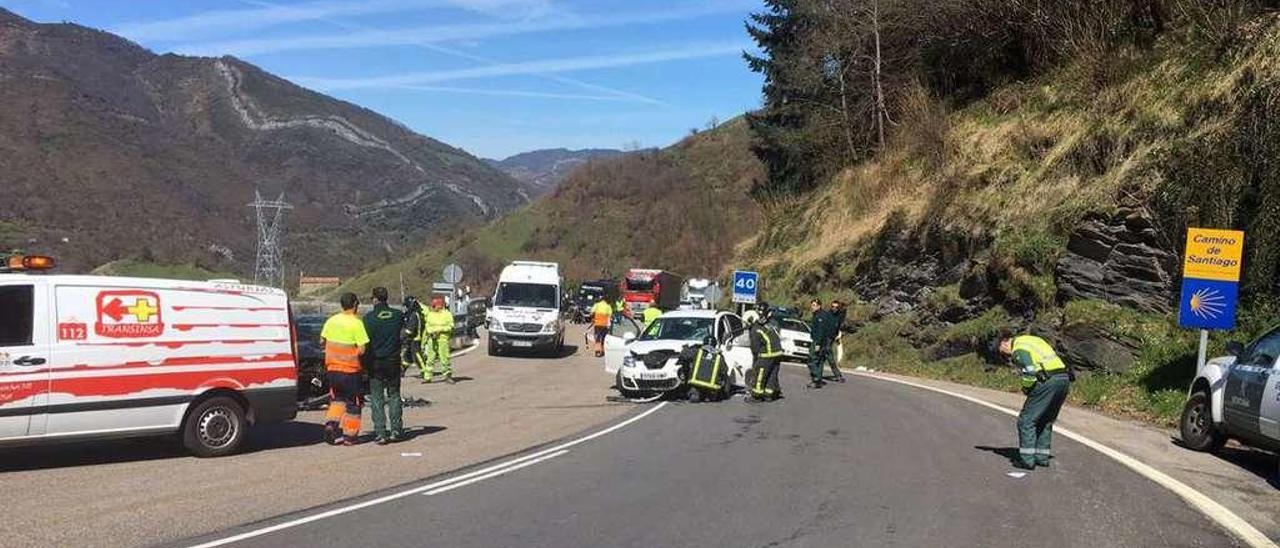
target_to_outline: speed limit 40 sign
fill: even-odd
[[[755,304],[758,299],[759,276],[758,273],[749,271],[735,271],[733,278],[733,303]]]

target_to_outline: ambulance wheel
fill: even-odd
[[[492,337],[489,337],[487,347],[487,352],[489,356],[499,356],[500,352],[494,341]]]
[[[194,455],[203,458],[225,456],[237,452],[243,443],[246,435],[247,423],[244,409],[236,400],[223,396],[216,396],[203,401],[188,414],[182,433],[183,446]]]

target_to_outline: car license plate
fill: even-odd
[[[511,346],[518,347],[523,347],[527,348],[533,346],[533,343],[530,341],[513,341]]]
[[[639,377],[643,380],[665,380],[666,376],[660,373],[641,373]]]

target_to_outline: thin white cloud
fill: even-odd
[[[172,48],[175,53],[194,55],[233,55],[245,57],[279,52],[433,44],[481,40],[495,37],[572,30],[605,28],[658,23],[695,18],[720,13],[742,11],[744,3],[740,0],[698,2],[679,8],[630,13],[584,15],[578,16],[565,12],[558,12],[551,16],[501,22],[440,25],[396,30],[367,30],[334,34],[321,34],[305,36],[258,38],[180,44]]]
[[[609,102],[631,102],[636,100],[628,97],[614,94],[608,95],[596,95],[561,93],[518,90],[437,86],[404,85],[390,87],[394,89],[440,93],[447,93],[469,95],[536,98],[570,100],[579,100]]]
[[[253,9],[215,10],[171,19],[125,23],[109,30],[139,42],[168,42],[189,40],[196,36],[216,36],[264,29],[285,24],[318,20],[330,17],[352,17],[396,13],[404,13],[451,7],[506,19],[520,19],[548,17],[558,12],[549,0],[325,0],[291,5],[262,4],[249,1]]]
[[[431,84],[461,80],[532,74],[553,74],[622,67],[740,54],[746,47],[740,43],[722,43],[718,44],[693,44],[682,47],[646,52],[550,59],[502,64],[446,71],[420,72],[378,77],[345,79],[295,77],[290,79],[299,84],[324,90],[387,88]]]

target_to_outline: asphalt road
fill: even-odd
[[[217,459],[191,458],[166,439],[144,439],[0,449],[0,491],[13,500],[0,523],[0,545],[9,548],[60,546],[93,547],[147,546],[200,535],[383,490],[493,459],[613,421],[633,411],[631,405],[608,402],[608,379],[591,353],[573,348],[559,359],[531,356],[488,357],[483,347],[455,360],[460,383],[424,385],[410,377],[403,380],[404,395],[429,401],[431,405],[405,409],[405,426],[416,437],[404,443],[382,446],[331,447],[322,443],[323,410],[301,413],[296,421],[254,429],[245,453]],[[367,409],[364,422],[366,439],[371,428]],[[332,479],[341,472],[353,472],[336,482]]]
[[[801,390],[802,377],[791,370],[784,377],[788,398],[773,404],[746,404],[739,399],[713,404],[673,404],[618,430],[512,472],[434,494],[415,494],[241,541],[234,546],[556,546],[1088,546],[1232,546],[1234,540],[1171,493],[1089,449],[1064,438],[1057,440],[1055,467],[1012,478],[1008,458],[1013,440],[1011,418],[957,399],[873,379],[859,378],[818,391]],[[293,519],[298,515],[198,539],[206,541]]]

